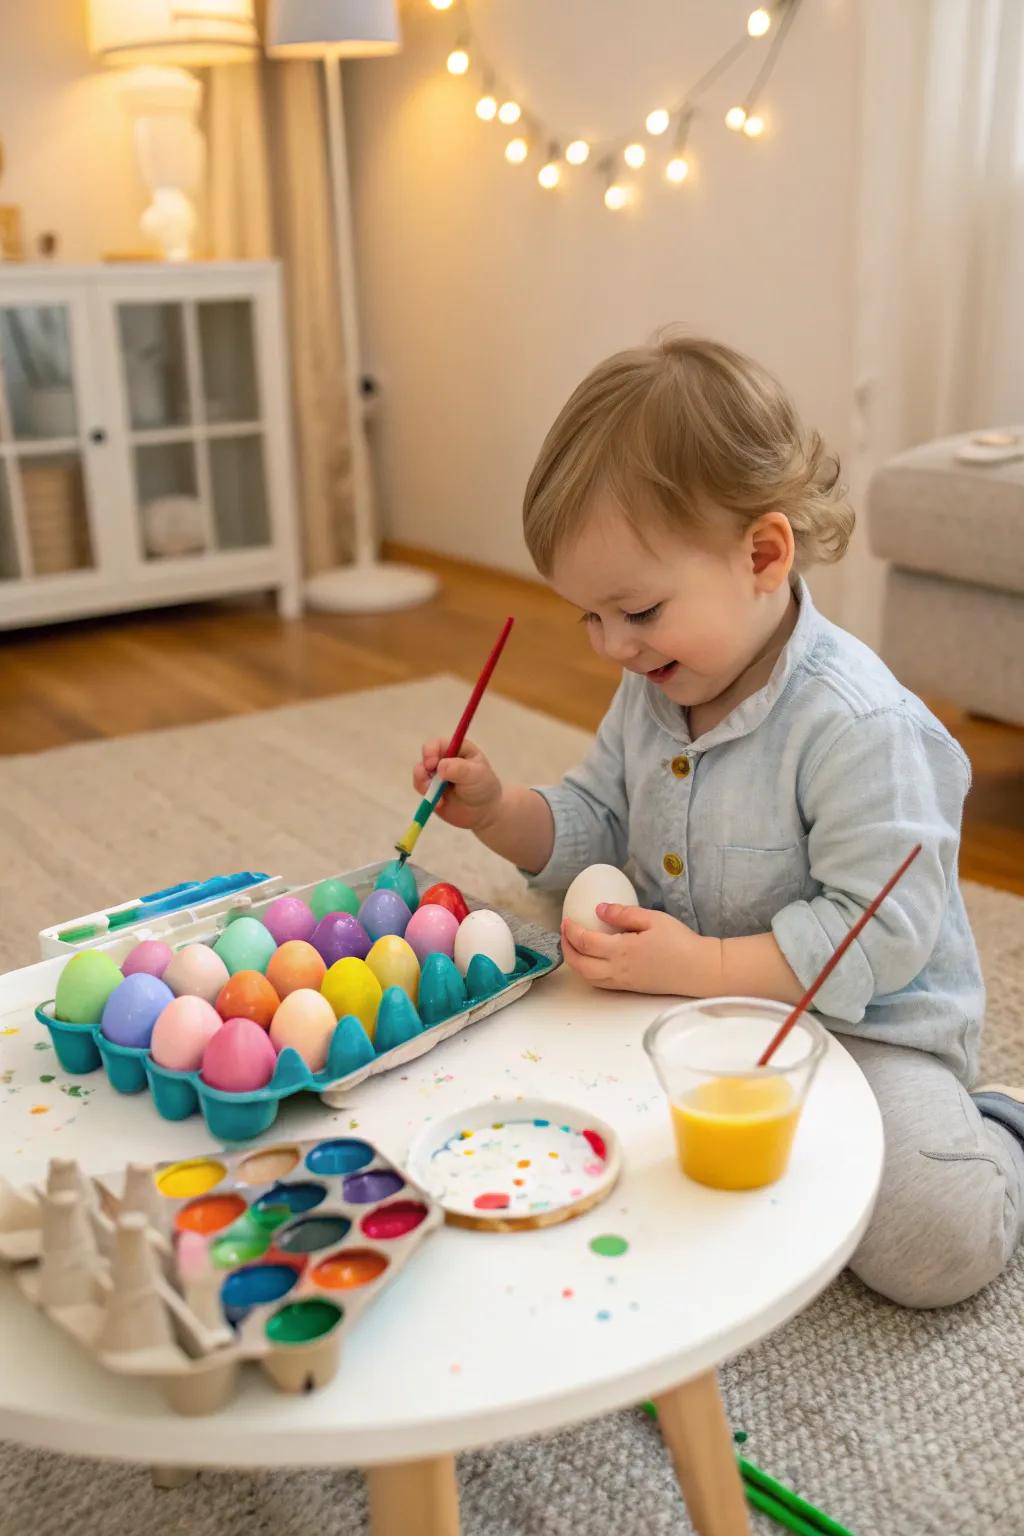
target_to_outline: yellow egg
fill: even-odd
[[[351,1014],[359,1019],[372,1042],[375,1033],[377,1012],[382,996],[381,984],[366,962],[355,957],[345,957],[335,962],[327,972],[319,988],[339,1019]]]
[[[417,1003],[420,969],[418,959],[410,944],[402,937],[395,935],[384,935],[374,943],[367,956],[366,963],[375,975],[383,991],[392,986],[401,987],[407,994],[413,1004]]]

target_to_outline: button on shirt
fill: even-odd
[[[532,881],[537,887],[563,889],[580,870],[597,861],[629,867],[642,905],[671,913],[699,933],[727,938],[771,931],[801,984],[808,986],[864,909],[917,841],[922,853],[818,993],[816,1009],[832,1028],[937,1053],[965,1082],[973,1082],[984,1002],[979,963],[957,880],[960,821],[971,772],[964,752],[922,702],[903,688],[874,652],[817,613],[805,583],[798,582],[799,619],[767,683],[703,736],[691,740],[685,712],[645,678],[626,672],[586,760],[557,786],[541,788],[555,819],[555,844],[549,864]]]

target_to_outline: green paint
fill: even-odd
[[[269,1236],[263,1235],[226,1236],[214,1244],[211,1251],[213,1264],[220,1268],[227,1269],[236,1267],[259,1258],[265,1253],[270,1244]]]
[[[58,938],[60,942],[75,943],[94,937],[97,931],[95,925],[87,925],[67,930],[59,933]]]
[[[642,1411],[653,1421],[657,1423],[658,1417],[658,1412],[655,1404],[651,1401],[645,1401],[641,1406]]]
[[[44,1051],[52,1049],[52,1043],[48,1041],[39,1041],[34,1043],[33,1048],[37,1051]]]
[[[276,1344],[293,1345],[310,1343],[330,1332],[343,1318],[342,1309],[332,1303],[318,1299],[306,1299],[286,1305],[269,1319],[266,1326],[267,1337]]]
[[[590,1244],[591,1251],[600,1256],[607,1257],[620,1257],[628,1251],[629,1243],[620,1236],[607,1234],[599,1236],[593,1239]]]
[[[46,1084],[53,1082],[55,1079],[55,1074],[42,1074],[39,1080],[41,1083]]]
[[[63,1083],[59,1085],[61,1091],[70,1097],[78,1099],[83,1097],[83,1091],[79,1084],[69,1084]]]
[[[733,1438],[735,1443],[740,1444],[745,1443],[748,1438],[747,1431],[739,1430],[734,1433]]]
[[[265,1231],[274,1231],[291,1217],[292,1211],[288,1205],[280,1204],[261,1207],[254,1207],[250,1209],[249,1215],[252,1222]]]
[[[108,913],[108,926],[111,931],[128,925],[136,921],[142,915],[137,907],[121,911]]]

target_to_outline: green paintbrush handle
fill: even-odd
[[[853,1536],[848,1529],[810,1504],[742,1457],[737,1457],[749,1500],[801,1536]],[[783,1519],[774,1509],[767,1509],[754,1497],[755,1493],[785,1510],[787,1518]]]

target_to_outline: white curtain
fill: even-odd
[[[940,435],[975,428],[1024,422],[1024,0],[864,0],[864,73],[859,277],[853,446],[851,478],[858,507],[873,469],[893,452]],[[878,642],[882,568],[867,552],[866,528],[862,525],[850,555],[844,591],[843,621],[872,644]]]

